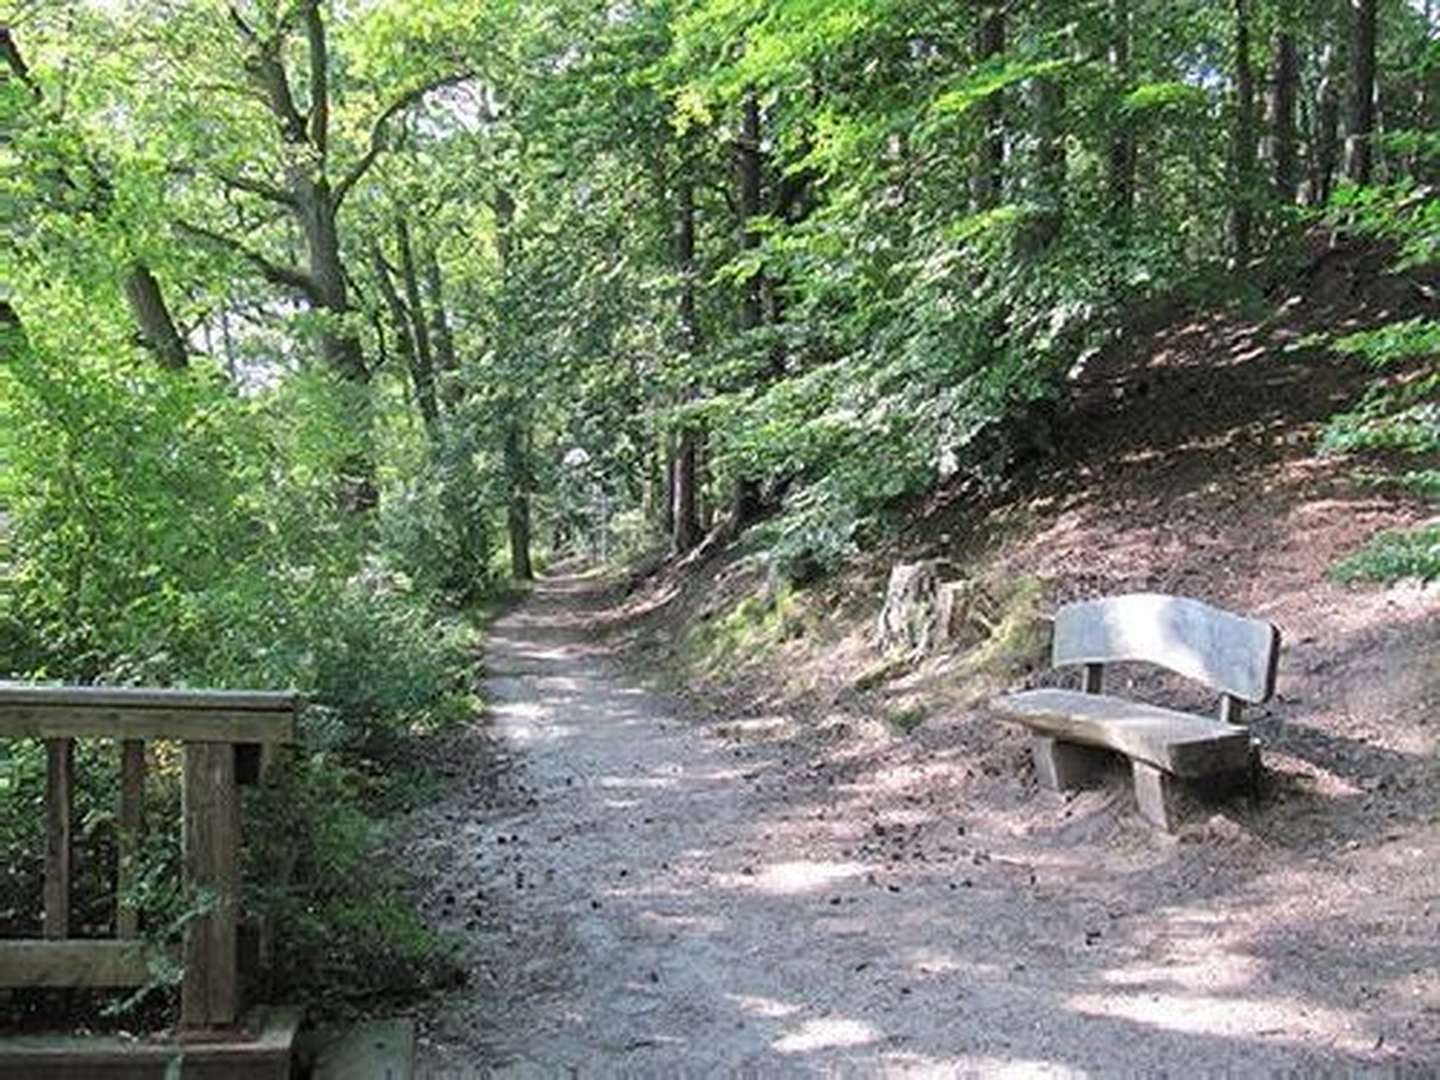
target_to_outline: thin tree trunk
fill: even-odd
[[[1066,152],[1062,122],[1064,107],[1064,88],[1057,80],[1043,77],[1034,80],[1030,92],[1031,113],[1034,117],[1035,147],[1033,176],[1035,211],[1023,237],[1023,252],[1029,255],[1040,255],[1050,248],[1059,237],[1063,229],[1066,203]]]
[[[507,505],[507,528],[511,558],[512,576],[519,581],[533,581],[534,574],[530,556],[531,536],[531,519],[523,432],[518,421],[513,418],[507,425],[504,444],[504,457],[509,486]]]
[[[1333,43],[1323,45],[1320,62],[1321,76],[1317,90],[1314,114],[1314,132],[1311,140],[1312,158],[1310,165],[1311,181],[1311,204],[1317,206],[1327,203],[1334,188],[1334,180],[1339,164],[1339,130],[1340,108],[1338,51]]]
[[[530,553],[531,527],[530,488],[524,406],[519,397],[520,388],[511,385],[505,411],[502,457],[506,481],[506,511],[512,575],[517,580],[530,581],[534,576]],[[512,234],[516,205],[507,188],[497,186],[494,196],[497,242],[502,281],[514,276],[514,248]]]
[[[1248,264],[1252,256],[1256,174],[1255,106],[1254,83],[1250,46],[1249,12],[1247,0],[1233,0],[1235,83],[1235,117],[1232,135],[1232,202],[1230,216],[1230,246],[1235,263],[1242,268]]]
[[[431,314],[430,334],[433,339],[437,372],[440,382],[439,397],[447,407],[452,407],[460,401],[461,387],[458,375],[459,364],[454,345],[454,339],[445,305],[445,295],[442,273],[435,250],[430,248],[425,251],[424,262],[425,286],[428,294]]]
[[[742,103],[741,124],[737,146],[737,163],[741,233],[741,249],[751,252],[759,247],[760,239],[752,224],[760,214],[762,173],[760,112],[757,95],[752,91],[746,94]],[[737,532],[742,529],[759,515],[761,508],[759,484],[753,477],[741,476],[737,480],[732,509],[733,525]],[[742,333],[756,329],[762,325],[763,315],[761,274],[755,273],[745,282],[740,313],[739,328]]]
[[[426,413],[423,401],[423,377],[420,371],[413,331],[413,313],[408,312],[391,276],[391,269],[378,244],[371,245],[372,268],[382,300],[385,305],[391,330],[395,340],[395,348],[409,373],[417,407],[428,430],[433,425],[433,418]]]
[[[1108,155],[1108,189],[1111,226],[1120,241],[1127,237],[1134,210],[1135,196],[1136,149],[1134,134],[1127,119],[1122,119],[1119,128],[1111,138]],[[1115,78],[1122,89],[1128,90],[1131,79],[1131,15],[1130,0],[1111,0],[1112,22],[1109,59]]]
[[[1372,178],[1374,146],[1376,78],[1377,23],[1377,0],[1350,0],[1351,20],[1349,68],[1349,101],[1347,116],[1344,171],[1347,179],[1356,184],[1369,184]]]
[[[1297,150],[1296,123],[1299,77],[1299,54],[1296,38],[1292,32],[1284,30],[1275,37],[1275,63],[1270,122],[1274,185],[1277,197],[1285,204],[1293,204],[1296,200],[1299,182]]]
[[[439,414],[435,386],[435,368],[428,325],[425,315],[409,227],[404,218],[400,216],[396,222],[396,235],[401,264],[401,271],[414,343],[414,366],[417,403],[428,430],[433,436],[438,432]]]
[[[1002,199],[1005,146],[1003,93],[997,91],[988,97],[981,112],[983,131],[973,181],[974,204],[977,211],[993,209]],[[992,0],[981,0],[976,43],[977,60],[981,63],[1004,52],[1006,45],[1006,25],[1003,5]]]
[[[670,512],[672,551],[681,556],[699,543],[701,531],[697,502],[697,452],[699,436],[693,425],[686,424],[681,429],[675,444],[670,473]],[[675,242],[677,268],[681,276],[679,311],[683,345],[689,364],[693,365],[700,354],[701,340],[696,298],[696,229],[693,185],[688,178],[680,180],[677,192]]]

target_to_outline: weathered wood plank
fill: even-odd
[[[209,911],[188,923],[185,935],[181,1025],[189,1030],[231,1027],[239,1013],[237,958],[239,807],[233,746],[194,742],[184,745],[182,860],[187,896],[209,895],[214,901]]]
[[[1250,736],[1246,729],[1220,723],[1212,718],[1166,709],[1104,695],[1049,689],[1027,691],[995,699],[991,704],[996,713],[1023,724],[1037,733],[1064,741],[1114,750],[1179,776],[1196,777],[1244,768],[1249,760]]]
[[[65,940],[16,939],[0,941],[0,987],[81,987],[114,988],[140,986],[146,982],[148,975],[143,947],[138,942],[113,940]]]
[[[52,739],[47,742],[46,823],[46,848],[44,890],[44,936],[49,939],[63,939],[69,934],[74,784],[74,744],[72,739]]]
[[[1273,624],[1232,614],[1192,599],[1155,594],[1134,594],[1066,605],[1056,615],[1053,648],[1053,665],[1098,664],[1120,661],[1141,661],[1157,664],[1250,702],[1261,703],[1273,694],[1279,650],[1279,631]]]
[[[27,683],[0,682],[0,708],[13,705],[46,705],[71,707],[158,708],[169,710],[194,710],[227,714],[248,711],[275,712],[294,711],[301,702],[300,695],[292,692],[274,691],[125,687],[40,685]]]
[[[110,737],[124,739],[158,739],[242,743],[291,742],[294,738],[295,711],[224,710],[176,709],[154,705],[119,706],[101,705],[70,705],[0,702],[0,738]]]
[[[139,935],[138,910],[120,901],[135,887],[138,871],[139,849],[143,831],[144,782],[146,765],[144,742],[139,740],[125,740],[120,744],[121,774],[118,815],[118,846],[115,926],[117,937],[131,940]]]

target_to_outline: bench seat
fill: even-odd
[[[991,707],[998,713],[1056,740],[1115,751],[1182,778],[1198,778],[1244,770],[1249,762],[1251,738],[1247,729],[1208,717],[1155,706],[1111,696],[1060,689],[1041,689],[1014,693],[994,700]]]

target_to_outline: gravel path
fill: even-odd
[[[595,639],[601,596],[591,581],[554,578],[494,627],[486,664],[493,727],[457,747],[459,780],[447,800],[417,816],[409,847],[426,880],[425,906],[435,924],[461,937],[471,982],[421,1016],[420,1075],[810,1075],[851,1074],[1059,1076],[1128,1073],[1259,1073],[1415,1065],[1436,1049],[1433,924],[1414,924],[1413,950],[1392,949],[1384,980],[1330,965],[1365,955],[1347,924],[1389,894],[1382,868],[1331,873],[1348,855],[1279,853],[1228,832],[1223,819],[1181,842],[1154,837],[1112,808],[1123,789],[1086,793],[1065,807],[1020,785],[1013,771],[994,781],[1011,805],[985,806],[955,792],[979,767],[964,752],[904,739],[888,758],[862,740],[770,737],[784,721],[703,726],[625,678]],[[1406,871],[1403,843],[1386,856]]]

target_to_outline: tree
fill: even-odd
[[[1377,0],[1348,0],[1351,16],[1349,50],[1349,96],[1347,114],[1344,169],[1346,178],[1356,184],[1367,184],[1371,180],[1374,154],[1377,32]]]

